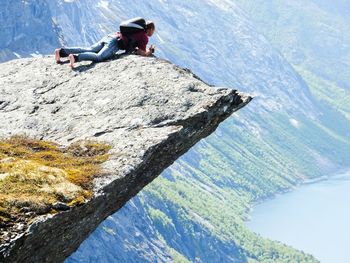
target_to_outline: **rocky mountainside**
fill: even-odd
[[[274,0],[269,2],[263,1],[243,1],[237,0],[242,8],[246,11],[258,28],[271,42],[274,46],[280,50],[290,63],[296,66],[301,67],[320,77],[333,83],[344,89],[350,90],[350,76],[348,72],[350,55],[350,48],[348,44],[350,41],[350,33],[348,29],[350,25],[350,2],[341,0],[337,1],[325,0],[310,1],[306,3],[300,0],[294,1],[284,1]]]
[[[280,0],[268,1],[239,1],[241,6],[252,18],[257,27],[284,56],[305,80],[311,89],[314,96],[323,103],[341,113],[350,120],[350,76],[348,68],[350,67],[350,33],[348,29],[350,25],[350,3],[347,1],[333,1],[327,0],[309,1],[307,4],[302,1],[284,1],[282,5]]]
[[[137,56],[127,56],[106,63],[83,65],[72,71],[67,65],[55,65],[54,57],[16,60],[1,65],[0,76],[1,97],[0,106],[1,123],[0,136],[5,137],[24,133],[28,136],[55,141],[64,144],[82,139],[96,138],[112,146],[111,156],[104,166],[106,176],[95,178],[94,185],[95,195],[85,204],[54,215],[38,216],[33,222],[22,229],[15,225],[10,228],[1,229],[0,262],[61,262],[70,255],[97,225],[113,212],[119,209],[127,201],[197,142],[214,131],[220,123],[235,111],[247,104],[252,98],[231,89],[210,87],[189,71],[177,67],[166,61],[155,58],[144,58]]]
[[[46,0],[26,1],[20,1],[2,0],[0,3],[0,19],[1,23],[0,30],[0,34],[1,38],[0,43],[0,63],[11,59],[32,56],[37,56],[41,54],[51,53],[54,48],[63,42],[62,35],[53,18],[48,4]]]

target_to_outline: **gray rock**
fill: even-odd
[[[60,202],[56,202],[58,203],[54,203],[52,206],[53,209],[60,211],[66,211],[70,209],[70,205],[69,207],[67,204]]]
[[[87,203],[53,215],[38,216],[30,226],[24,226],[23,231],[12,236],[10,240],[2,239],[0,262],[61,262],[75,250],[84,239],[108,216],[116,211],[198,141],[212,133],[223,120],[248,103],[251,97],[231,89],[210,87],[187,70],[182,69],[163,60],[136,56],[129,56],[103,63],[95,64],[82,64],[72,71],[67,65],[57,65],[52,57],[17,60],[2,64],[0,70],[0,114],[1,120],[0,137],[6,137],[16,134],[26,134],[33,137],[56,141],[64,145],[82,139],[93,139],[105,142],[112,146],[111,157],[104,165],[106,176],[94,180],[94,197]]]

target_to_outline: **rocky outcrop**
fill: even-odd
[[[104,63],[80,65],[72,71],[67,65],[56,65],[52,57],[17,60],[2,64],[0,71],[0,115],[1,119],[0,138],[23,133],[33,137],[56,141],[64,145],[81,139],[94,139],[104,141],[112,146],[110,159],[104,164],[105,176],[94,179],[94,197],[83,205],[74,207],[54,215],[38,216],[30,226],[26,226],[19,232],[7,233],[0,246],[0,262],[61,262],[76,249],[79,245],[96,227],[103,220],[121,207],[199,140],[211,134],[223,120],[248,103],[252,98],[233,89],[210,87],[188,70],[179,68],[166,61],[155,58],[145,58],[137,56],[129,56]]]

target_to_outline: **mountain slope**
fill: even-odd
[[[302,76],[308,84],[314,96],[333,109],[341,112],[349,121],[350,117],[350,75],[347,70],[350,65],[350,34],[348,29],[350,25],[350,4],[346,1],[335,1],[324,0],[304,2],[305,1],[284,1],[274,0],[272,1],[238,1],[242,7],[253,19],[257,27],[271,42],[274,46],[280,50],[287,59]]]
[[[46,0],[28,1],[18,1],[2,0],[0,3],[0,19],[1,23],[0,30],[0,63],[12,59],[21,57],[36,56],[40,53],[51,53],[55,47],[59,45],[62,41],[61,33],[53,18],[48,4]]]

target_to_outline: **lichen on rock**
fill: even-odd
[[[71,206],[85,202],[93,195],[92,188],[92,182],[95,177],[102,175],[102,170],[100,164],[108,159],[108,150],[111,148],[107,145],[90,141],[79,141],[67,147],[61,147],[55,143],[39,140],[32,139],[24,136],[13,136],[9,138],[0,140],[0,225],[2,230],[0,234],[0,242],[3,243],[11,239],[6,233],[18,233],[18,225],[24,225],[26,228],[30,222],[34,220],[36,216],[51,213],[56,213],[61,210],[69,210]]]

